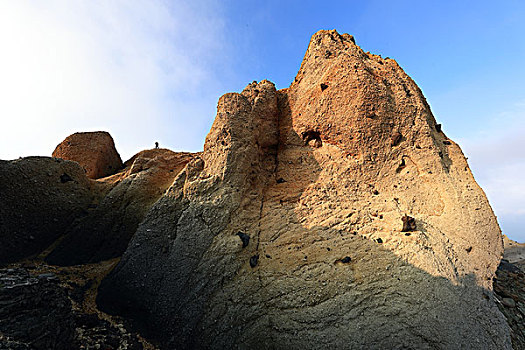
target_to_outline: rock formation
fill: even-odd
[[[505,235],[503,235],[504,249],[504,259],[505,259],[512,263],[516,263],[519,265],[525,266],[525,243],[519,243],[515,241],[510,239]]]
[[[0,349],[13,350],[30,350],[117,349],[140,350],[144,348],[135,334],[127,332],[123,325],[113,325],[92,313],[82,313],[72,301],[72,292],[61,284],[57,275],[53,273],[31,273],[26,269],[18,267],[7,269],[0,269]]]
[[[0,264],[19,260],[42,251],[66,233],[68,227],[78,218],[86,214],[91,204],[97,201],[99,194],[97,186],[88,179],[79,164],[71,161],[41,157],[30,157],[22,159],[9,161],[0,161]]]
[[[153,149],[140,152],[125,163],[125,168],[120,172],[104,180],[106,187],[106,194],[89,214],[69,227],[68,234],[46,258],[49,263],[60,265],[74,265],[82,263],[96,262],[121,256],[146,213],[156,200],[161,197],[177,175],[192,158],[190,153],[178,153],[165,149]]]
[[[185,166],[166,193],[152,206],[133,237],[119,264],[99,287],[98,302],[105,311],[134,318],[136,326],[166,348],[396,348],[439,349],[460,348],[511,349],[510,329],[495,304],[491,283],[503,252],[501,232],[485,195],[474,180],[461,149],[442,132],[418,87],[393,60],[363,52],[348,34],[339,35],[336,31],[319,31],[312,38],[297,77],[288,89],[277,91],[270,81],[253,82],[241,93],[225,94],[218,102],[217,115],[202,152]]]
[[[89,178],[94,179],[105,177],[114,174],[122,168],[122,161],[115,147],[113,139],[108,132],[83,132],[75,133],[69,136],[57,146],[52,155],[54,157],[78,162],[83,168]]]
[[[525,349],[525,324],[523,320],[525,319],[525,266],[522,259],[522,264],[512,263],[503,259],[498,268],[496,277],[494,280],[494,290],[496,297],[496,301],[499,308],[504,315],[508,323],[512,330],[511,332],[512,344],[514,349]]]

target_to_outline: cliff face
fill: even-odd
[[[420,90],[395,61],[364,53],[349,35],[320,30],[312,39],[297,77],[288,89],[277,91],[271,82],[250,83],[243,92],[226,94],[219,100],[215,122],[206,140],[203,153],[194,157],[175,179],[168,191],[149,209],[120,262],[99,288],[98,303],[104,310],[134,318],[136,324],[167,348],[444,348],[510,349],[509,329],[493,301],[492,281],[503,251],[501,233],[485,195],[474,180],[460,148],[440,131]]]

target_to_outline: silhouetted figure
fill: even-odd
[[[159,147],[159,143],[157,142],[155,142],[155,148],[158,149]]]

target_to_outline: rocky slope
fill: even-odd
[[[504,259],[512,263],[515,263],[519,265],[525,265],[525,243],[519,243],[510,239],[505,235],[503,236],[504,248]]]
[[[16,261],[42,251],[67,232],[68,227],[77,219],[86,215],[91,205],[100,198],[99,186],[88,179],[78,163],[45,157],[30,157],[22,159],[9,161],[0,161],[0,264]]]
[[[41,264],[37,267],[25,264],[25,267],[18,266],[7,269],[0,269],[0,349],[13,350],[40,350],[103,349],[138,350],[155,348],[140,339],[136,333],[128,332],[123,324],[116,322],[110,322],[104,319],[93,310],[84,310],[82,306],[93,280],[89,279],[90,283],[79,285],[72,280],[82,283],[83,274],[76,270],[74,276],[69,276],[66,271],[54,269]]]
[[[514,349],[525,349],[525,266],[522,264],[513,264],[506,260],[502,260],[497,271],[497,276],[494,282],[494,288],[497,304],[499,308],[504,315],[511,329],[512,344]]]
[[[474,180],[460,148],[443,134],[418,87],[394,61],[361,51],[350,35],[320,30],[312,39],[296,79],[288,89],[277,91],[269,81],[249,84],[243,92],[226,94],[219,100],[216,119],[205,143],[204,152],[189,162],[164,195],[147,211],[120,262],[99,288],[98,303],[105,311],[133,318],[137,328],[166,348],[442,348],[511,349],[510,328],[495,304],[491,283],[503,252],[501,233],[485,195]]]
[[[164,193],[172,183],[175,177],[193,157],[190,153],[179,153],[164,149],[153,149],[140,152],[125,163],[125,169],[110,177],[102,179],[98,182],[106,185],[106,194],[89,215],[79,220],[69,227],[68,234],[46,258],[49,263],[59,265],[73,265],[85,263],[97,262],[121,256],[147,211]]]

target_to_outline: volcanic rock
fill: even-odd
[[[73,305],[68,296],[68,289],[59,283],[59,279],[52,273],[45,273],[37,276],[29,274],[28,269],[17,267],[6,269],[0,269],[0,349],[19,350],[45,350],[54,349],[58,350],[85,349],[117,349],[140,350],[144,348],[137,338],[137,334],[128,332],[123,325],[116,325],[101,319],[94,313],[85,313],[77,307],[73,309]]]
[[[138,153],[125,163],[125,168],[120,172],[104,180],[101,184],[106,184],[106,190],[105,195],[95,208],[90,209],[89,214],[69,227],[68,234],[46,258],[49,263],[63,266],[97,262],[121,256],[147,211],[164,193],[178,174],[193,157],[190,153],[179,153],[166,149],[150,149]]]
[[[52,155],[54,157],[74,161],[80,164],[89,178],[94,179],[105,177],[114,174],[122,168],[122,161],[115,147],[113,139],[109,133],[100,131],[98,132],[83,132],[75,133],[69,136],[57,146]]]
[[[29,157],[11,161],[0,161],[0,237],[0,264],[19,260],[42,251],[67,232],[69,225],[77,219],[87,214],[88,207],[99,197],[97,185],[87,178],[82,168],[75,162],[45,157]]]
[[[458,348],[511,349],[510,329],[494,301],[491,283],[503,252],[501,233],[495,217],[481,188],[476,184],[461,149],[435,128],[436,122],[419,88],[394,60],[366,53],[356,45],[352,36],[331,31],[319,31],[312,38],[298,74],[289,88],[277,91],[271,81],[251,82],[242,93],[228,93],[219,99],[216,118],[199,159],[190,161],[163,196],[153,205],[138,228],[119,264],[99,286],[98,305],[108,312],[133,318],[138,328],[167,348],[383,348]],[[418,224],[409,235],[400,234],[402,217],[409,214]],[[252,238],[244,249],[235,233],[243,232]],[[402,129],[402,142],[396,137],[392,135]],[[253,256],[258,256],[256,267],[251,263]],[[333,263],[347,257],[348,263]]]
[[[24,269],[0,270],[0,349],[30,349],[45,350],[49,349],[68,350],[72,348],[75,332],[75,324],[71,309],[71,304],[65,292],[52,279],[31,277]]]
[[[525,349],[525,324],[523,321],[525,318],[525,273],[516,265],[506,260],[502,260],[498,268],[496,277],[494,280],[494,289],[496,296],[498,307],[505,316],[512,330],[511,334],[513,349]]]

